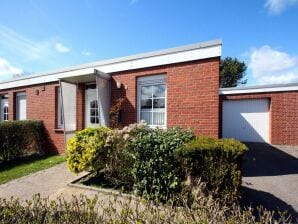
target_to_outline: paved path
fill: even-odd
[[[17,197],[23,200],[31,199],[33,194],[39,193],[43,197],[47,197],[57,193],[60,189],[64,189],[67,185],[70,182],[81,175],[83,175],[83,173],[77,176],[69,171],[68,170],[65,162],[51,168],[34,173],[11,181],[4,184],[0,185],[0,197],[4,197],[9,198],[12,196]]]
[[[298,218],[298,147],[272,146],[265,144],[253,144],[248,144],[249,149],[250,149],[244,159],[243,166],[243,204],[262,205],[269,209],[276,209],[277,207],[283,210],[287,210],[294,216]]]

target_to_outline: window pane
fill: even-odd
[[[152,99],[148,99],[146,100],[141,100],[141,109],[152,109]]]
[[[153,102],[153,108],[165,108],[165,99],[154,99]]]
[[[97,117],[95,117],[95,120],[96,124],[99,124],[99,118]]]
[[[152,98],[152,86],[145,86],[141,87],[141,99],[145,99]]]
[[[96,109],[91,109],[90,114],[91,116],[95,116],[96,114]]]
[[[152,85],[153,97],[165,97],[165,85],[154,85],[153,87]]]
[[[90,123],[93,124],[95,123],[95,117],[90,117]]]
[[[141,113],[140,120],[145,120],[148,125],[152,125],[152,113],[150,111],[146,110],[141,110]]]
[[[164,109],[163,111],[153,112],[153,125],[164,125],[165,123],[165,114]]]

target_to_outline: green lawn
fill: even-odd
[[[16,161],[12,161],[6,164],[2,164],[0,167],[0,184],[2,184],[14,179],[42,170],[46,169],[66,161],[66,160],[65,156],[57,155],[53,155],[55,156],[46,156],[40,157],[34,156],[20,160]]]

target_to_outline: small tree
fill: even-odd
[[[247,79],[243,79],[245,76],[245,72],[247,68],[246,64],[245,63],[240,61],[236,58],[226,57],[225,59],[221,60],[220,69],[220,87],[235,87],[240,84],[245,84],[247,83]]]

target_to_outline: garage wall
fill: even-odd
[[[257,99],[266,98],[270,100],[270,131],[269,136],[271,144],[279,144],[294,145],[298,145],[298,91],[291,91],[287,92],[282,92],[260,93],[250,93],[234,95],[220,95],[220,108],[222,108],[222,100],[245,99]],[[221,116],[219,120],[222,120]]]

